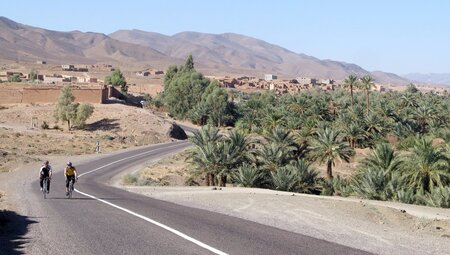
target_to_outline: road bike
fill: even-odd
[[[69,182],[68,191],[68,198],[71,199],[72,197],[73,192],[74,188],[74,179],[71,178]]]
[[[49,186],[50,179],[49,177],[45,177],[43,180],[43,186],[42,190],[44,199],[46,199],[46,197],[49,192],[48,186]]]

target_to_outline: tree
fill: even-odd
[[[371,89],[375,86],[374,81],[374,80],[371,76],[367,75],[361,78],[361,83],[360,85],[363,90],[365,90],[366,94],[367,114],[369,113],[370,106],[369,97],[369,93]]]
[[[90,104],[85,103],[81,104],[77,107],[76,116],[74,123],[78,128],[83,128],[87,119],[91,116],[94,110],[94,107]]]
[[[207,122],[214,126],[221,127],[233,118],[229,111],[228,93],[224,89],[220,88],[220,86],[217,81],[212,81],[209,85],[204,92],[198,106],[197,110],[205,113],[200,116],[205,118]]]
[[[377,145],[370,156],[364,159],[361,163],[363,168],[366,169],[371,168],[380,170],[384,176],[394,173],[400,170],[404,162],[400,156],[396,153],[390,145],[386,143],[381,144]]]
[[[416,86],[412,83],[409,83],[405,91],[405,93],[411,93],[413,94],[419,92],[419,91]]]
[[[8,81],[11,82],[20,82],[22,81],[19,74],[14,74],[9,76],[8,77]]]
[[[190,54],[186,60],[184,68],[189,71],[194,70],[194,63],[192,54]]]
[[[61,120],[62,121],[66,121],[68,126],[68,130],[72,129],[71,128],[71,123],[76,117],[77,104],[73,103],[75,99],[70,86],[66,86],[62,88],[54,113],[54,116],[57,121]]]
[[[337,160],[344,160],[349,163],[350,158],[354,153],[354,151],[347,143],[343,142],[343,138],[341,136],[339,131],[336,132],[328,127],[316,132],[317,136],[313,141],[311,148],[313,154],[313,158],[321,163],[326,163],[327,167],[327,176],[329,179],[333,179],[332,168]]]
[[[32,69],[29,74],[28,77],[28,78],[30,81],[34,81],[38,79],[38,71],[34,69]]]
[[[127,83],[125,78],[120,70],[121,69],[115,69],[110,76],[105,77],[105,83],[109,85],[118,86],[120,86],[120,89],[122,93],[127,94],[128,88]]]
[[[354,98],[353,91],[356,86],[357,88],[358,83],[358,79],[357,77],[353,75],[349,75],[344,81],[344,88],[348,88],[350,89],[351,97],[351,104],[353,108],[354,102]]]
[[[404,175],[411,188],[418,190],[430,192],[436,187],[443,187],[449,184],[450,179],[449,160],[446,156],[443,149],[433,147],[431,139],[419,138],[415,143],[412,153],[404,170]]]
[[[73,124],[79,128],[83,128],[87,119],[91,116],[95,108],[90,104],[83,103],[83,104],[74,103],[75,98],[72,93],[70,86],[66,86],[62,88],[58,101],[58,102],[54,111],[54,116],[57,121],[66,121],[68,126],[68,130],[71,130]]]
[[[259,187],[261,183],[264,179],[265,174],[259,169],[255,166],[250,165],[247,163],[243,163],[243,165],[238,167],[236,172],[232,175],[234,182],[243,187]]]

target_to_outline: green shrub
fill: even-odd
[[[236,171],[232,176],[233,181],[239,185],[243,187],[260,187],[261,182],[264,178],[264,173],[263,173],[256,167],[245,163],[237,169],[237,173]]]
[[[292,171],[291,169],[284,167],[282,167],[276,171],[271,173],[273,183],[273,187],[277,190],[284,191],[294,191],[298,182],[298,179],[295,171]]]
[[[448,187],[438,187],[434,188],[431,192],[428,193],[428,192],[424,195],[420,196],[420,200],[426,205],[429,206],[446,208],[450,208],[450,187],[446,186]]]
[[[137,185],[138,181],[138,179],[137,175],[133,174],[128,174],[123,177],[122,182],[125,185]]]

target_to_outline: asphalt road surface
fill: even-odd
[[[363,251],[318,239],[290,232],[241,219],[207,211],[178,205],[135,194],[107,185],[112,178],[122,171],[150,160],[160,158],[184,149],[190,145],[186,142],[174,142],[135,149],[96,158],[82,164],[75,164],[79,175],[79,181],[75,184],[76,191],[72,199],[66,199],[64,192],[63,171],[55,169],[48,198],[44,200],[34,176],[29,178],[34,180],[25,183],[16,190],[22,198],[24,211],[33,223],[33,232],[27,237],[25,253],[36,254],[369,254]]]

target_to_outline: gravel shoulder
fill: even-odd
[[[327,197],[249,188],[228,187],[217,189],[210,187],[146,187],[124,186],[116,182],[114,186],[154,198],[192,207],[203,209],[241,218],[294,232],[303,234],[379,254],[447,254],[450,249],[450,210],[413,205],[345,198]]]

